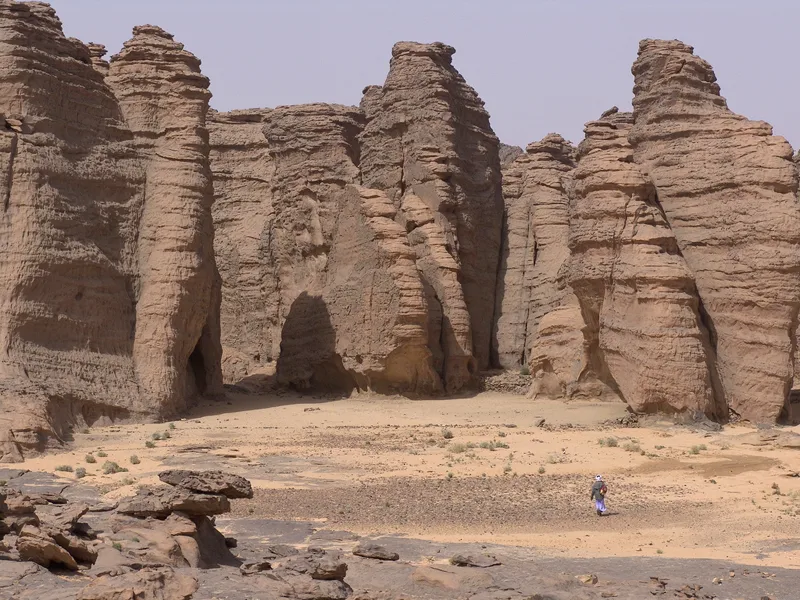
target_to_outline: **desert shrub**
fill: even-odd
[[[137,465],[141,462],[138,456],[134,454],[134,455],[131,456],[130,459],[131,464]]]
[[[127,472],[129,469],[122,467],[117,463],[112,461],[107,461],[102,465],[102,470],[104,474],[111,474],[123,472]]]
[[[145,446],[148,448],[155,448],[156,444],[152,441],[148,440],[145,442]]]
[[[455,436],[454,435],[452,431],[446,428],[442,428],[442,436],[446,439],[451,439]]]
[[[80,479],[84,478],[87,474],[87,473],[86,469],[82,467],[79,467],[75,469],[75,474],[76,478]]]
[[[540,474],[544,474],[546,470],[544,466],[540,466],[538,469],[538,473]]]
[[[97,451],[97,456],[103,458],[108,456],[107,453],[103,452],[104,451],[99,451],[98,453]]]
[[[91,464],[97,463],[96,462],[96,457],[91,454],[87,454],[85,457],[85,462]]]
[[[55,466],[55,471],[64,472],[73,472],[73,467],[68,465],[60,465],[56,467]]]
[[[464,444],[460,443],[453,443],[448,446],[448,450],[452,453],[462,453],[466,452],[467,448],[468,447]]]
[[[641,453],[642,451],[641,447],[636,443],[631,442],[624,444],[623,449],[629,452]]]

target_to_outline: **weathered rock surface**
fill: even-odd
[[[539,142],[530,144],[527,151],[504,169],[503,191],[505,205],[503,246],[497,288],[495,336],[497,362],[504,368],[517,368],[527,364],[537,337],[540,319],[551,310],[576,301],[560,275],[561,266],[569,259],[569,205],[568,190],[575,165],[574,148],[559,135],[551,133]]]
[[[241,498],[253,498],[253,491],[251,483],[245,478],[221,471],[209,471],[167,470],[159,473],[159,479],[167,484],[195,492],[207,494],[220,494],[230,499]]]
[[[277,108],[266,115],[263,131],[267,139],[274,170],[271,185],[274,216],[268,248],[268,257],[275,274],[265,285],[274,286],[276,319],[274,336],[281,341],[281,350],[277,365],[278,382],[301,388],[310,387],[315,373],[327,370],[335,374],[344,370],[334,352],[335,336],[322,296],[327,279],[327,265],[335,231],[337,211],[346,186],[359,183],[357,137],[364,120],[359,109],[337,105],[312,104]],[[309,348],[304,334],[319,340]]]
[[[61,439],[69,426],[108,419],[164,416],[185,408],[197,392],[214,392],[218,384],[219,360],[215,291],[216,277],[211,242],[211,195],[204,122],[209,93],[197,59],[157,28],[139,28],[104,77],[98,49],[64,37],[55,12],[45,4],[5,2],[0,3],[0,58],[7,76],[0,88],[0,111],[8,124],[0,136],[0,163],[3,173],[4,218],[0,224],[4,260],[0,268],[0,285],[3,355],[0,359],[0,443],[4,461],[19,459],[23,451],[42,449],[48,440]]]
[[[800,209],[797,202],[798,177],[792,162],[792,149],[783,138],[773,136],[768,123],[749,120],[728,110],[710,64],[694,55],[691,47],[677,41],[643,40],[634,67],[634,124],[630,136],[635,161],[654,184],[658,200],[688,267],[692,270],[709,328],[721,385],[722,400],[737,414],[755,421],[775,421],[784,409],[793,374],[792,355],[800,297]]]
[[[230,504],[228,498],[222,494],[198,493],[167,486],[140,488],[135,496],[121,501],[117,510],[123,514],[139,517],[148,517],[165,518],[175,511],[179,511],[194,516],[204,516],[221,514],[230,511]]]
[[[712,380],[715,357],[699,311],[699,301],[693,276],[686,264],[661,210],[655,188],[632,161],[633,150],[628,142],[633,116],[628,113],[614,113],[586,125],[586,138],[579,148],[579,162],[575,174],[574,202],[571,210],[569,281],[580,302],[592,369],[637,412],[699,411],[709,416],[728,417],[716,410]]]
[[[425,290],[406,231],[396,220],[398,211],[383,192],[349,185],[341,197],[328,264],[327,279],[323,299],[336,335],[334,349],[344,368],[354,379],[358,388],[387,392],[393,390],[411,391],[427,393],[441,391],[441,382],[434,367],[432,354],[428,347],[428,314]]]
[[[213,210],[215,255],[222,282],[221,317],[221,342],[223,349],[223,375],[226,382],[235,384],[279,356],[278,302],[273,281],[274,273],[269,254],[270,231],[274,216],[272,205],[272,176],[274,168],[263,128],[268,109],[234,111],[226,113],[210,111],[208,121],[210,141],[210,162],[213,176],[214,198]]]
[[[391,201],[401,210],[400,222],[404,223],[419,257],[429,257],[433,265],[422,269],[431,300],[441,304],[440,328],[446,338],[440,348],[432,349],[434,356],[443,356],[445,387],[456,389],[474,367],[468,357],[475,356],[477,368],[487,368],[490,358],[494,293],[501,242],[502,198],[498,141],[491,129],[488,116],[479,97],[452,65],[453,48],[440,43],[428,44],[401,42],[394,46],[388,75],[384,85],[366,88],[362,105],[368,121],[361,136],[361,168],[363,185],[386,191]],[[470,318],[464,323],[460,314],[462,300]]]
[[[353,554],[361,557],[381,560],[386,561],[395,561],[399,559],[399,554],[388,549],[382,545],[371,543],[359,543],[353,550]]]
[[[178,573],[169,567],[152,567],[116,576],[104,576],[96,579],[80,592],[77,600],[121,600],[125,599],[148,600],[189,600],[194,595],[198,588],[197,579],[183,573]]]

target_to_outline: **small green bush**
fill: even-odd
[[[544,474],[546,471],[545,467],[544,466],[540,466],[538,469],[538,473],[540,474]]]
[[[138,456],[134,454],[134,455],[131,456],[130,459],[131,464],[137,465],[141,462]]]
[[[64,472],[73,472],[73,467],[68,465],[60,465],[56,467],[55,466],[55,471]]]
[[[85,457],[85,462],[91,464],[93,464],[97,462],[95,456],[94,456],[91,454],[87,454]]]
[[[159,432],[157,432],[152,434],[152,439],[157,441],[162,439],[162,434]]]
[[[80,479],[84,478],[87,474],[87,473],[86,469],[82,467],[79,467],[75,469],[75,474],[76,478]]]
[[[628,452],[641,453],[642,451],[641,447],[638,444],[631,442],[624,444],[623,449]]]
[[[170,439],[171,437],[171,435],[169,431],[165,431],[162,435],[162,439]]]
[[[506,432],[502,431],[499,431],[497,435],[502,438],[507,436]]]
[[[155,448],[156,446],[154,442],[149,440],[148,439],[145,443],[145,446],[148,448]]]
[[[111,474],[123,472],[127,472],[129,469],[122,467],[117,463],[112,461],[107,461],[102,465],[102,470],[104,474]]]
[[[446,428],[442,429],[442,436],[446,439],[451,439],[455,436],[454,435],[451,430],[450,430]]]
[[[175,424],[173,423],[169,423],[169,429],[171,430],[175,430],[176,428]]]
[[[448,446],[448,450],[452,453],[462,453],[466,452],[467,448],[467,446],[461,443],[453,443]]]
[[[112,543],[112,547],[118,551],[122,551],[122,547],[121,543],[117,542]]]
[[[98,453],[97,451],[97,456],[103,458],[108,456],[107,453],[103,452],[104,451],[99,451]]]

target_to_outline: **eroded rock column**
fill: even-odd
[[[783,138],[774,136],[768,123],[749,120],[728,110],[710,64],[694,55],[691,47],[677,41],[643,40],[634,67],[634,123],[630,136],[635,161],[655,186],[656,194],[684,259],[694,276],[716,356],[724,400],[733,412],[754,421],[774,422],[783,411],[792,378],[792,340],[800,304],[800,212],[796,196],[798,185],[789,144]]]

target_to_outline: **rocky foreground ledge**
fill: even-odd
[[[229,599],[370,600],[465,598],[472,600],[587,600],[603,598],[639,599],[647,597],[715,599],[732,598],[787,599],[800,582],[797,572],[778,569],[769,572],[721,561],[652,559],[563,559],[538,556],[528,549],[474,544],[445,544],[399,537],[364,539],[349,532],[318,529],[309,523],[253,519],[215,519],[229,511],[232,500],[254,496],[249,480],[223,471],[164,471],[158,475],[164,485],[141,486],[133,496],[110,504],[93,488],[44,473],[4,469],[0,477],[8,479],[0,488],[0,598],[18,600],[217,600]]]

